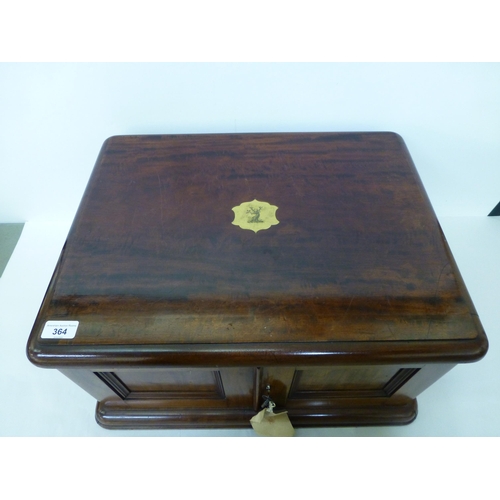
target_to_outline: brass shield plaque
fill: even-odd
[[[266,202],[254,199],[253,201],[240,203],[240,205],[232,208],[233,212],[235,213],[235,217],[232,223],[244,229],[252,230],[256,233],[260,230],[268,229],[273,225],[277,225],[279,222],[276,217],[276,210],[279,208]]]

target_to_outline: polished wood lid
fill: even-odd
[[[267,345],[266,351],[287,352],[287,346],[319,346],[334,345],[385,342],[417,342],[421,351],[424,342],[475,341],[485,351],[485,336],[403,140],[395,133],[288,133],[284,134],[242,134],[127,136],[112,137],[104,143],[31,336],[31,354],[39,359],[63,345],[66,353],[137,351],[137,345],[146,353],[224,348],[256,353]],[[78,331],[73,339],[40,339],[46,320],[78,320]]]

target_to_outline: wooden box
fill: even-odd
[[[477,361],[487,352],[487,339],[402,138],[394,133],[291,133],[283,134],[231,134],[110,137],[103,146],[28,342],[28,359],[40,367],[57,368],[97,399],[96,421],[106,428],[168,428],[247,427],[267,395],[288,414],[294,426],[394,425],[410,423],[417,415],[416,396],[458,363]]]

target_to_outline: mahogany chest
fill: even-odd
[[[395,133],[374,133],[315,133],[116,136],[105,141],[29,338],[27,356],[37,366],[58,369],[97,399],[96,421],[106,428],[170,428],[247,427],[266,396],[275,402],[277,410],[287,410],[293,426],[344,426],[409,424],[417,415],[416,396],[458,363],[474,362],[485,355],[489,344],[403,140]]]

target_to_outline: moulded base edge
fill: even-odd
[[[98,403],[96,409],[96,422],[106,429],[185,429],[230,428],[250,428],[250,419],[258,412],[248,408],[199,408],[173,409],[159,401],[153,406],[151,401],[133,402],[108,400]],[[418,411],[417,400],[404,397],[396,400],[381,398],[359,399],[340,399],[326,402],[290,401],[286,408],[293,427],[341,427],[406,425],[415,420]]]

